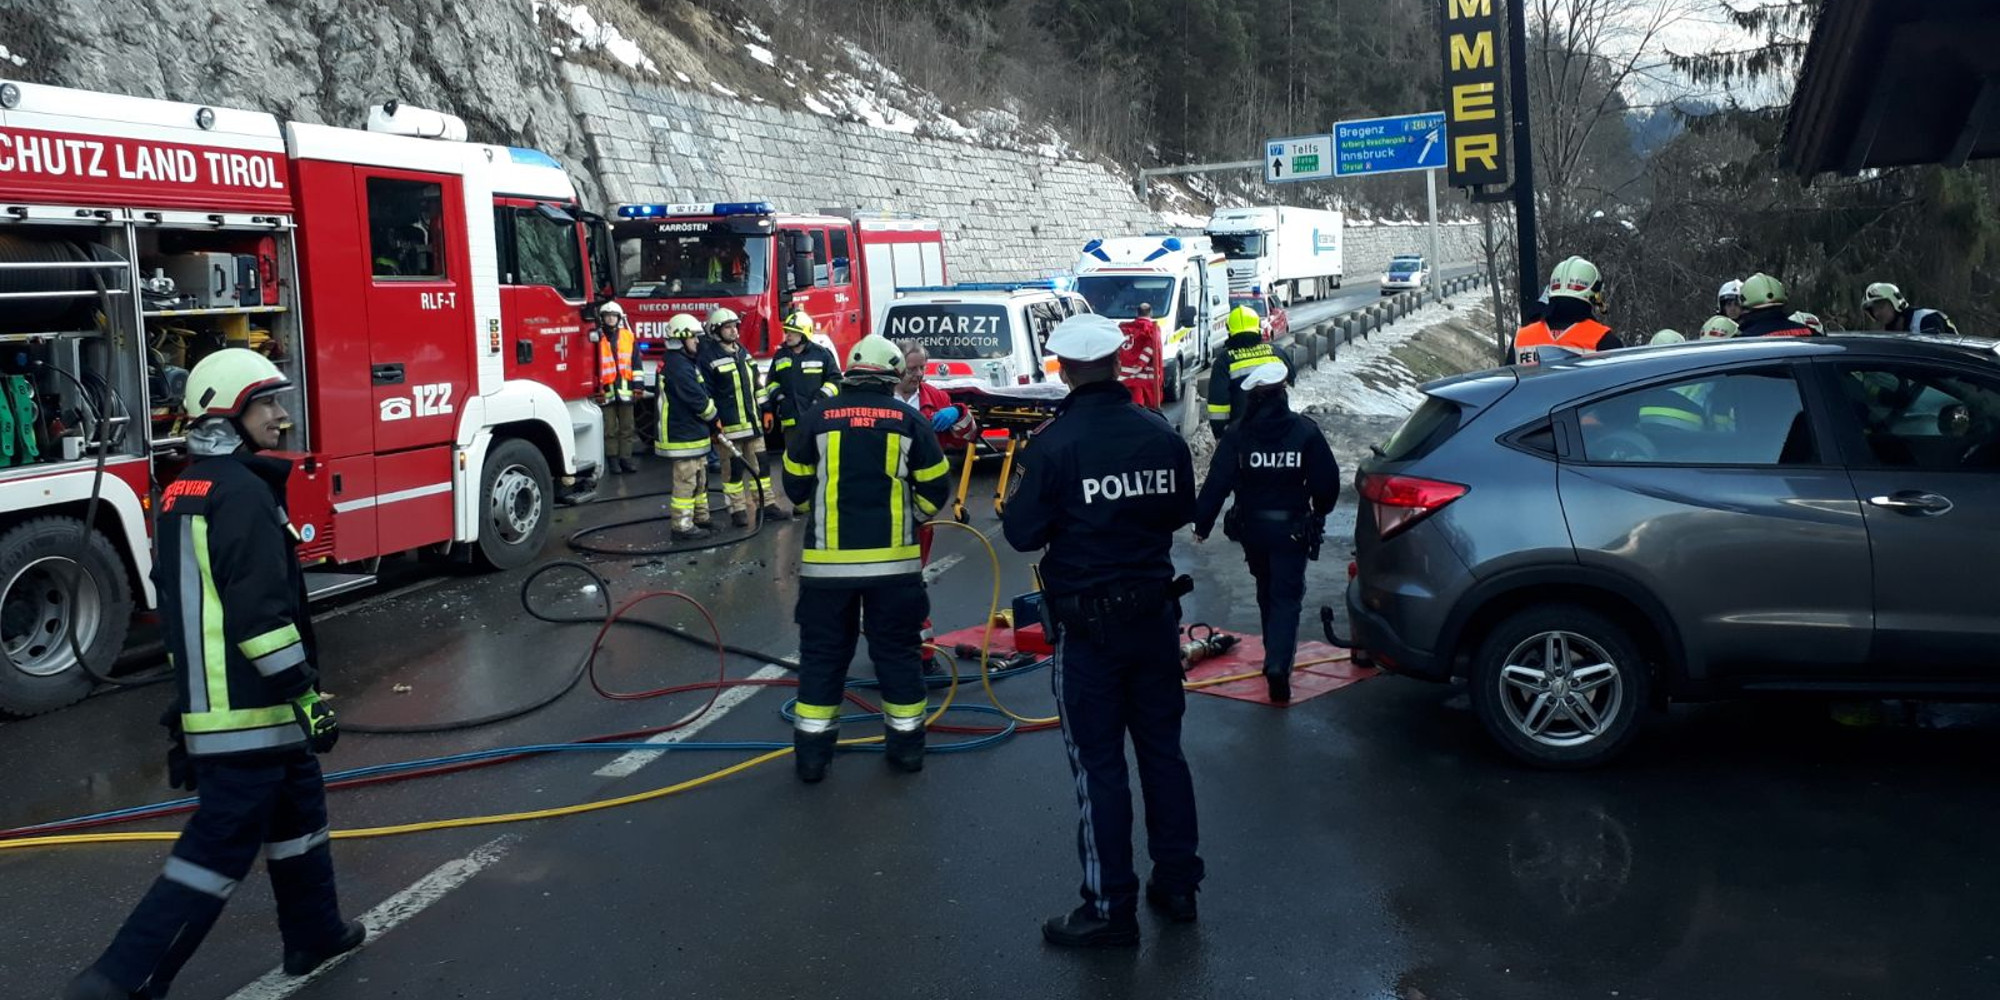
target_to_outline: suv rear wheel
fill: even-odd
[[[1637,737],[1648,695],[1649,671],[1628,631],[1607,616],[1578,605],[1557,605],[1520,611],[1507,618],[1486,637],[1475,660],[1471,683],[1472,705],[1489,734],[1514,756],[1534,765],[1553,768],[1583,768],[1606,762],[1622,751]]]

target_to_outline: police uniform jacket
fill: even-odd
[[[724,437],[734,439],[754,436],[762,431],[758,424],[759,391],[757,363],[740,343],[726,344],[712,337],[702,341],[697,357],[704,374],[706,388],[717,409],[717,415]]]
[[[698,360],[677,345],[670,345],[659,371],[660,432],[654,448],[658,455],[674,458],[696,458],[705,456],[710,449],[710,426],[717,419],[718,410],[710,395]]]
[[[1241,385],[1250,370],[1262,364],[1275,362],[1285,364],[1288,385],[1296,371],[1288,351],[1263,341],[1261,332],[1249,331],[1230,336],[1212,361],[1207,410],[1211,428],[1219,438],[1238,417],[1245,412],[1246,395]]]
[[[1258,409],[1219,441],[1199,497],[1195,534],[1208,536],[1226,500],[1233,492],[1236,504],[1245,510],[1303,519],[1309,516],[1325,516],[1333,507],[1338,495],[1339,469],[1324,435],[1312,420],[1275,404]]]
[[[1070,394],[1052,419],[1036,432],[1021,457],[1025,478],[1002,512],[1006,538],[1015,549],[1025,551],[1048,548],[1040,566],[1046,597],[1103,594],[1134,583],[1165,583],[1173,578],[1171,551],[1174,532],[1194,519],[1195,509],[1192,461],[1187,445],[1160,414],[1134,404],[1127,390],[1115,381],[1084,385]]]
[[[918,532],[922,519],[936,513],[949,496],[948,465],[929,422],[894,397],[889,390],[849,384],[835,399],[805,414],[790,439],[784,461],[783,487],[806,527],[800,578],[805,585],[859,587],[919,579],[922,567]]]
[[[839,371],[831,351],[807,339],[796,349],[780,348],[773,361],[765,388],[766,404],[776,416],[781,428],[790,429],[820,400],[835,395]]]
[[[292,700],[316,688],[316,645],[307,613],[303,574],[296,555],[297,540],[285,511],[285,490],[291,462],[240,451],[197,460],[163,492],[155,534],[159,558],[153,571],[169,653],[176,675],[178,720],[190,757],[221,757],[306,747],[307,735],[293,714]]]

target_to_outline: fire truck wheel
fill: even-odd
[[[23,522],[0,536],[0,712],[23,717],[44,713],[78,701],[92,690],[91,674],[78,667],[70,640],[72,628],[93,673],[108,673],[122,649],[133,612],[133,598],[125,565],[109,541],[99,531],[87,531],[79,554],[79,520],[63,517],[42,517]]]
[[[540,553],[548,536],[554,493],[548,462],[537,448],[525,440],[510,438],[496,441],[487,456],[481,484],[483,519],[475,551],[480,566],[503,571],[525,565]]]

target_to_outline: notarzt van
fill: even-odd
[[[996,386],[1029,384],[1053,378],[1054,365],[1043,347],[1056,325],[1069,316],[1092,311],[1082,296],[1055,279],[1021,283],[974,283],[906,289],[884,310],[880,334],[892,340],[921,342],[930,357],[925,376],[938,379],[975,378]]]

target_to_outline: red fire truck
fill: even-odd
[[[563,168],[540,151],[467,143],[457,118],[392,103],[374,108],[366,131],[280,121],[266,114],[0,81],[0,397],[0,640],[0,711],[30,715],[79,699],[119,653],[134,609],[153,607],[148,511],[187,459],[177,413],[188,370],[205,354],[232,345],[264,351],[298,386],[284,452],[296,460],[288,507],[306,562],[367,572],[382,555],[417,550],[455,553],[495,568],[524,564],[542,547],[556,501],[588,497],[603,458],[602,419],[590,396],[594,363],[583,315],[591,290],[591,225]],[[316,589],[357,586],[373,578],[366,572],[314,573]],[[92,494],[98,499],[93,523],[82,522]]]
[[[619,274],[618,293],[639,337],[656,350],[670,316],[684,312],[703,318],[720,306],[741,315],[743,343],[756,356],[767,359],[782,342],[782,318],[796,307],[810,313],[838,359],[860,338],[879,329],[881,312],[898,288],[942,284],[946,279],[941,228],[936,221],[883,214],[785,214],[764,202],[696,204],[639,204],[619,206],[610,225]]]

